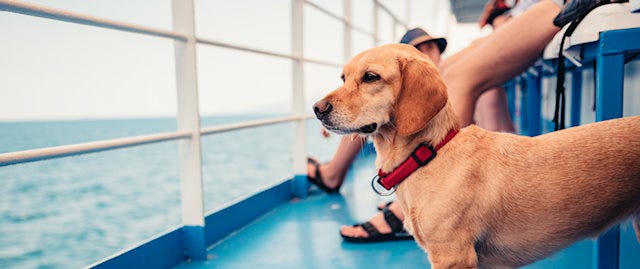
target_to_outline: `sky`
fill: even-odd
[[[155,117],[174,117],[176,112],[176,95],[173,40],[63,22],[0,11],[0,52],[0,121],[99,118]],[[252,113],[287,113],[291,111],[292,81],[291,60],[199,44],[197,50],[198,83],[201,115]],[[200,0],[195,0],[196,35],[204,38],[286,54],[291,50],[291,14],[290,0]],[[123,0],[32,0],[25,2],[171,31],[171,0]],[[446,36],[450,42],[445,56],[463,48],[474,39],[487,33],[473,24],[457,24],[450,13],[447,0],[434,1],[412,0],[408,1],[388,0],[382,2],[401,18],[409,18],[409,27],[421,26],[435,36]],[[339,64],[344,64],[342,23],[308,6],[304,10],[304,56],[313,59],[321,59]],[[313,102],[340,84],[340,68],[305,63],[304,71],[305,105],[310,108]],[[362,28],[372,29],[373,7],[370,0],[352,0],[352,22]],[[380,44],[397,42],[405,30],[396,24],[395,29],[389,16],[380,12]],[[352,55],[375,45],[369,36],[353,31]],[[343,15],[342,0],[315,0],[316,4],[339,15]]]

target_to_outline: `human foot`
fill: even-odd
[[[399,217],[403,217],[401,212],[399,212],[399,208],[392,203],[382,208],[382,211],[373,216],[369,221],[351,226],[342,226],[340,232],[345,241],[362,243],[369,242],[377,242],[395,240],[403,240],[412,239],[413,237],[406,232],[403,227],[402,222]],[[393,213],[395,212],[400,214]]]
[[[321,164],[316,160],[312,158],[308,158],[307,167],[307,178],[309,182],[315,185],[322,190],[327,193],[338,193],[340,188],[342,184],[342,181],[335,180],[328,169],[326,164]]]
[[[390,201],[386,202],[382,202],[377,205],[377,209],[380,211],[384,209],[386,207],[390,206],[393,202],[394,201]]]

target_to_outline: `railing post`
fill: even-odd
[[[517,123],[516,106],[516,89],[517,89],[516,85],[518,84],[519,78],[520,77],[516,77],[504,84],[504,89],[507,99],[507,106],[510,117],[515,125],[516,121]]]
[[[380,41],[379,40],[379,16],[378,12],[379,8],[378,1],[376,0],[372,0],[373,4],[373,34],[374,46],[378,46]]]
[[[352,5],[351,0],[343,0],[343,10],[344,28],[343,37],[344,35],[343,52],[343,58],[345,63],[351,58],[352,42],[351,26],[352,22],[351,20],[352,16],[351,14],[352,10]]]
[[[292,86],[293,93],[292,104],[293,115],[301,118],[294,123],[293,144],[292,155],[293,161],[292,166],[294,174],[292,185],[292,192],[296,197],[305,198],[307,195],[307,190],[308,186],[306,172],[306,122],[304,118],[305,113],[304,105],[305,101],[304,92],[304,84],[303,41],[304,21],[303,16],[304,0],[292,0],[292,53],[294,57],[293,63]]]
[[[616,42],[626,43],[628,39],[623,40],[613,32],[603,32],[600,36],[596,65],[597,74],[594,74],[596,81],[596,122],[623,117],[624,69],[624,52],[627,48],[621,48],[617,47],[613,50],[606,50],[606,46]],[[615,226],[599,237],[594,246],[594,265],[599,269],[619,269],[620,245],[620,235],[619,226]]]
[[[530,68],[526,75],[526,103],[527,110],[525,115],[527,123],[528,128],[527,133],[528,136],[536,136],[541,134],[541,90],[542,70],[539,66],[535,66]]]
[[[582,69],[577,68],[572,72],[571,102],[570,126],[574,127],[580,125],[581,121],[581,114],[582,108],[581,110],[582,96]]]
[[[206,260],[207,254],[204,233],[204,209],[202,181],[201,156],[200,121],[199,115],[196,67],[196,49],[194,11],[193,0],[172,0],[173,14],[173,27],[175,31],[188,36],[187,41],[174,41],[175,55],[177,94],[177,127],[179,131],[189,131],[193,133],[190,139],[184,139],[179,142],[181,193],[183,232],[183,241],[185,254],[189,260]]]

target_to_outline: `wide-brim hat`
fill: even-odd
[[[435,42],[441,53],[446,49],[447,43],[446,39],[441,37],[435,38],[429,35],[427,32],[420,28],[415,28],[408,31],[401,39],[400,43],[408,44],[414,46],[416,46],[425,42]]]

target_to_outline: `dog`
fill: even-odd
[[[393,44],[374,48],[354,56],[343,68],[343,84],[313,105],[315,113],[325,128],[336,133],[371,136],[377,152],[376,165],[383,175],[392,171],[411,156],[412,152],[422,143],[441,146],[431,161],[413,172],[396,187],[397,200],[405,215],[404,225],[428,255],[432,268],[515,268],[539,260],[583,238],[596,236],[617,223],[631,216],[636,218],[640,208],[640,117],[629,117],[590,124],[533,137],[487,131],[473,125],[460,129],[460,124],[447,95],[447,88],[434,64],[411,45]]]

